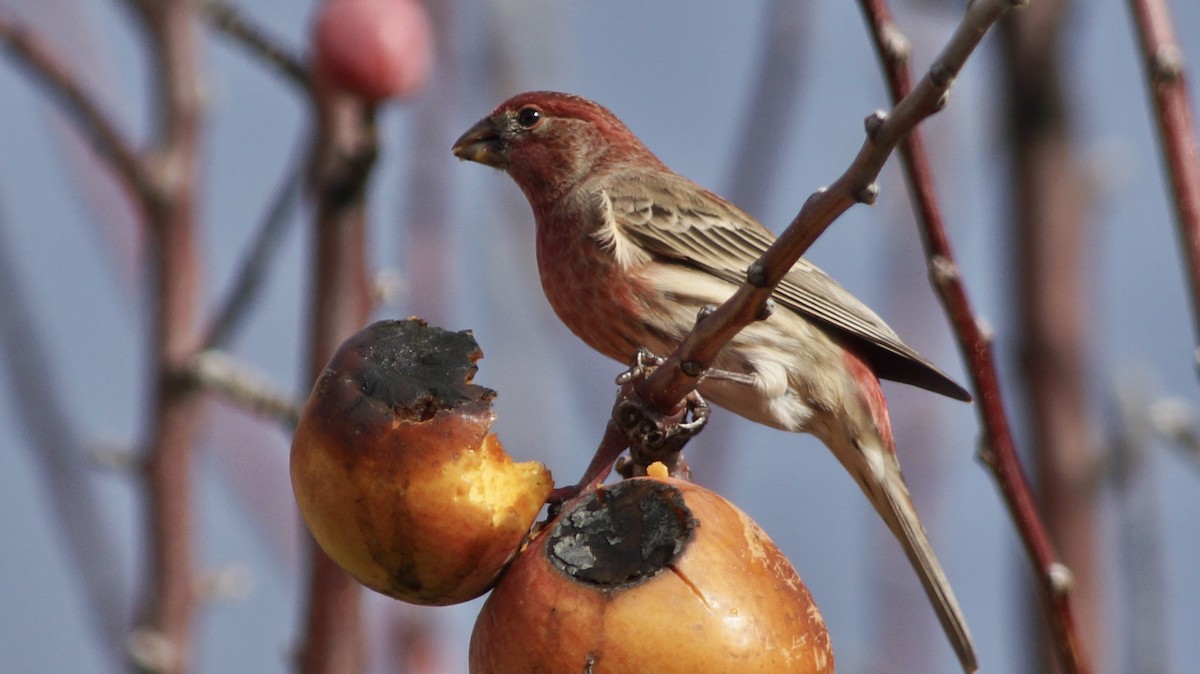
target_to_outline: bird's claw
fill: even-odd
[[[654,354],[644,347],[639,347],[635,355],[634,363],[625,371],[618,375],[616,383],[622,386],[646,374],[664,363],[665,359]]]
[[[686,475],[687,468],[680,455],[685,444],[703,429],[709,417],[709,407],[699,394],[693,391],[674,413],[664,415],[651,410],[639,399],[632,397],[624,397],[617,403],[613,416],[614,421],[629,440],[631,468],[625,466],[631,474],[644,474],[644,468],[657,461],[664,463],[672,475]]]

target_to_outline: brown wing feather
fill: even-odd
[[[629,180],[627,176],[605,192],[611,204],[613,221],[630,238],[655,255],[694,266],[737,285],[745,281],[745,270],[770,246],[776,236],[738,208],[681,177],[667,183],[660,172]],[[913,385],[963,401],[972,400],[969,393],[903,341],[880,317],[813,264],[801,259],[778,286],[773,297],[778,303],[809,318],[858,344],[879,377]]]

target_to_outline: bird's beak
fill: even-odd
[[[475,124],[456,141],[452,150],[455,156],[461,159],[479,163],[501,169],[505,169],[508,160],[505,143],[491,117],[487,117]]]

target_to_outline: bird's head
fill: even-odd
[[[658,162],[618,118],[605,108],[587,99],[575,95],[552,92],[528,92],[513,97],[502,103],[489,115],[474,125],[454,143],[453,152],[459,158],[494,167],[508,172],[532,201],[558,197],[587,177],[631,160]]]

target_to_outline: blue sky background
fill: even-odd
[[[387,109],[382,161],[372,184],[372,251],[377,266],[395,270],[409,292],[378,311],[380,317],[414,313],[451,329],[473,328],[485,354],[477,380],[499,391],[497,431],[513,455],[546,462],[563,483],[580,475],[602,430],[620,367],[583,347],[553,317],[536,282],[531,216],[519,192],[503,174],[454,160],[448,149],[457,135],[506,96],[529,88],[583,93],[612,108],[669,166],[718,192],[729,193],[731,158],[743,128],[760,121],[746,110],[770,2],[454,2],[454,31],[444,35],[458,68],[441,70],[426,97]],[[19,297],[31,310],[69,418],[61,420],[94,455],[135,444],[143,418],[142,306],[121,203],[80,164],[63,121],[6,57],[0,60],[0,246],[21,277],[17,287],[0,289],[0,311],[9,312]],[[1068,52],[1073,136],[1093,189],[1085,246],[1091,255],[1089,375],[1096,440],[1103,441],[1116,424],[1115,385],[1132,371],[1148,379],[1153,395],[1179,398],[1193,412],[1198,402],[1192,321],[1127,8],[1114,1],[1074,4]],[[823,609],[841,672],[881,671],[890,654],[875,651],[882,624],[915,622],[929,630],[926,666],[933,672],[957,671],[914,577],[860,492],[816,440],[763,429],[721,412],[691,453],[700,482],[714,486],[760,522],[794,563]],[[207,606],[198,620],[198,672],[283,672],[296,640],[303,557],[286,474],[287,436],[216,403],[196,455],[201,563],[228,581],[226,597]],[[973,408],[901,386],[888,386],[901,459],[936,548],[964,607],[986,672],[1023,672],[1023,602],[1033,586],[993,481],[974,458],[978,429]],[[0,672],[104,671],[103,646],[65,548],[40,466],[13,410],[17,394],[5,382],[0,393]],[[218,303],[267,202],[295,157],[309,123],[298,97],[222,38],[206,45],[209,95],[202,213],[207,306]],[[1013,371],[1007,195],[994,35],[958,79],[949,108],[925,127],[961,272],[976,308],[995,330],[1001,367]],[[768,198],[745,207],[775,231],[786,224],[812,190],[839,175],[862,142],[862,117],[887,101],[855,2],[807,2],[797,99],[778,134],[782,160],[770,172]],[[817,243],[808,256],[873,306],[910,342],[962,381],[964,366],[927,284],[903,186],[889,163],[875,208],[855,207]],[[1160,441],[1152,446],[1144,489],[1161,519],[1167,672],[1184,672],[1200,659],[1200,517],[1200,471]],[[119,3],[96,0],[0,1],[51,35],[69,52],[125,130],[145,137],[144,55]],[[305,318],[307,210],[300,210],[255,316],[236,343],[235,353],[280,386],[299,393]],[[127,597],[140,574],[139,494],[127,472],[95,461],[87,474]],[[1127,671],[1129,604],[1117,568],[1120,500],[1110,492],[1101,500],[1108,625],[1103,635],[1089,635],[1104,672]],[[442,670],[465,671],[467,636],[479,602],[443,609],[415,609],[372,595],[367,608],[379,626],[400,611],[443,629]],[[922,66],[956,21],[961,3],[896,2],[900,22]],[[447,204],[450,260],[437,279],[425,275],[406,224],[423,212],[420,196]],[[312,3],[259,0],[239,4],[289,45],[303,45]],[[1200,56],[1200,4],[1173,3],[1184,55]],[[893,590],[914,597],[906,614],[880,615],[879,598]],[[1010,377],[1004,392],[1017,429],[1023,428],[1019,389]],[[441,181],[432,197],[410,188],[419,172]],[[422,300],[434,284],[445,302]]]

